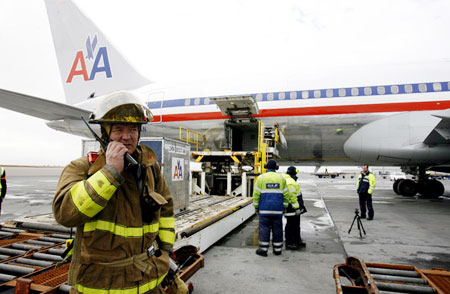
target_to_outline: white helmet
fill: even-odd
[[[105,96],[91,116],[89,123],[122,123],[145,124],[153,120],[153,116],[150,110],[143,102],[143,101],[133,94],[126,92],[116,92],[109,95]]]

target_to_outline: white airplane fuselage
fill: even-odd
[[[356,161],[349,158],[344,151],[344,145],[351,135],[362,126],[390,115],[397,113],[415,111],[436,111],[450,108],[449,89],[449,82],[443,80],[434,82],[425,81],[416,83],[359,85],[355,87],[349,87],[318,89],[300,89],[288,91],[233,93],[210,96],[175,96],[183,89],[171,88],[161,88],[154,83],[134,91],[142,97],[147,97],[146,101],[155,116],[154,121],[143,127],[142,136],[161,136],[179,138],[179,128],[184,127],[206,135],[206,144],[200,147],[218,151],[224,148],[224,123],[229,117],[223,115],[211,98],[215,97],[246,96],[254,97],[258,105],[259,113],[253,117],[272,127],[276,122],[288,141],[288,148],[279,148],[281,161],[299,163],[303,165],[349,165],[356,164]],[[83,136],[90,137],[83,123],[75,120],[49,121],[49,126],[55,129]],[[93,111],[102,97],[98,97],[73,105]],[[376,133],[372,136],[380,135]]]

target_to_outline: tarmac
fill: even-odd
[[[257,243],[258,216],[254,216],[244,224],[203,253],[205,258],[205,266],[191,278],[196,294],[233,293],[337,293],[332,273],[334,265],[344,263],[347,256],[356,256],[367,262],[374,262],[413,265],[424,269],[439,268],[450,269],[450,200],[449,193],[434,200],[404,197],[395,194],[392,189],[392,181],[377,176],[377,185],[373,199],[375,216],[373,221],[361,220],[366,233],[361,230],[362,239],[355,222],[350,233],[348,233],[355,215],[355,208],[359,208],[358,197],[355,191],[356,178],[318,179],[311,175],[301,174],[300,185],[308,212],[301,216],[302,238],[308,245],[300,251],[291,251],[283,250],[282,256],[276,256],[269,250],[269,257],[261,257],[255,254]],[[450,192],[450,180],[443,180],[446,190]]]
[[[375,262],[414,265],[420,268],[450,268],[450,193],[433,200],[416,197],[410,198],[397,195],[392,191],[392,182],[377,175],[377,185],[373,199],[375,214],[373,221],[362,220],[366,234],[361,239],[356,223],[349,234],[348,232],[355,215],[354,211],[358,206],[358,198],[355,190],[356,178],[319,179],[309,174],[300,174],[300,184],[308,212],[302,215],[302,237],[308,246],[300,251],[283,251],[281,256],[274,256],[269,249],[269,257],[262,257],[255,254],[258,244],[258,217],[254,216],[203,253],[205,260],[205,267],[200,270],[191,278],[196,294],[231,293],[337,293],[332,274],[334,265],[345,262],[346,256],[356,256],[368,262]],[[26,168],[7,168],[8,192],[3,204],[0,222],[22,218],[26,216],[51,213],[51,204],[61,168],[34,169]],[[450,192],[450,180],[442,180],[446,190]]]

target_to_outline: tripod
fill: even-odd
[[[356,219],[357,223],[357,225],[359,232],[360,238],[362,238],[362,235],[361,228],[364,233],[365,236],[366,234],[366,232],[363,226],[361,219],[359,215],[359,210],[357,209],[355,209],[355,215],[353,219],[352,223],[348,232],[350,235],[351,230]]]

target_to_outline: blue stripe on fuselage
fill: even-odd
[[[281,92],[274,92],[239,95],[231,95],[234,96],[250,96],[254,97],[256,101],[260,102],[271,101],[296,100],[307,99],[332,98],[358,97],[363,96],[393,95],[422,93],[435,92],[446,92],[450,91],[450,82],[429,82],[427,83],[397,84],[393,85],[370,86],[362,87],[331,88],[327,89],[305,90]],[[215,104],[210,98],[218,98],[226,96],[216,96],[212,97],[206,97],[186,98],[170,100],[146,102],[150,109],[174,107],[193,106],[197,106]]]

